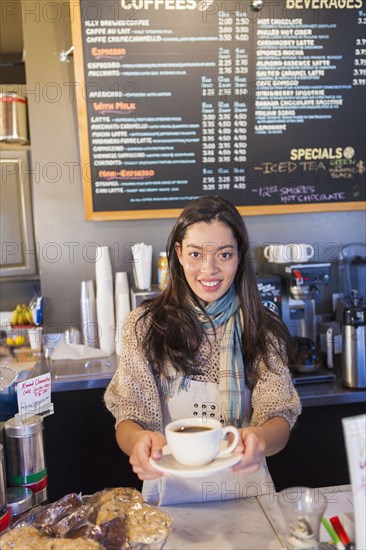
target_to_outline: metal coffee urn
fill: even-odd
[[[7,509],[6,488],[6,487],[5,464],[3,447],[0,443],[0,518],[4,515]]]
[[[0,535],[6,531],[7,531],[10,526],[10,513],[9,509],[7,505],[6,482],[5,470],[4,457],[3,445],[0,443]]]
[[[354,389],[359,389],[366,388],[366,306],[360,306],[358,307],[346,307],[343,312],[342,340],[343,344],[342,361],[342,374],[343,384],[347,387]]]
[[[39,416],[33,416],[22,422],[18,419],[17,415],[5,422],[6,461],[8,482],[10,486],[19,486],[29,488],[33,492],[35,504],[39,504],[47,500],[47,490],[48,482],[44,451],[43,430],[43,418]]]

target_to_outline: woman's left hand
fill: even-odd
[[[248,473],[254,473],[258,470],[265,456],[265,442],[260,436],[257,431],[259,429],[245,428],[239,429],[240,439],[238,444],[234,452],[237,453],[242,453],[242,459],[232,470],[236,472]]]
[[[241,438],[234,452],[235,453],[242,453],[242,460],[232,470],[237,472],[248,473],[253,473],[258,470],[264,458],[275,454],[284,448],[288,440],[290,432],[290,428],[288,423],[283,417],[274,417],[261,424],[263,425],[238,429]]]

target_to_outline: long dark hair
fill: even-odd
[[[278,354],[284,359],[290,349],[290,338],[286,327],[278,317],[263,306],[258,291],[253,263],[250,257],[249,237],[243,219],[235,207],[226,199],[216,196],[203,196],[188,203],[177,220],[169,236],[166,248],[169,274],[166,289],[151,300],[145,303],[144,311],[137,323],[148,318],[149,328],[142,344],[144,352],[149,362],[156,371],[166,375],[172,366],[178,373],[193,374],[198,372],[195,367],[197,353],[204,337],[202,326],[192,308],[192,302],[202,308],[201,304],[187,282],[175,249],[176,242],[181,245],[188,229],[191,225],[201,222],[209,223],[217,220],[230,227],[238,245],[238,265],[234,281],[239,298],[244,321],[244,328],[242,336],[242,347],[245,363],[247,383],[251,386],[255,385],[256,377],[255,367],[256,359],[262,358],[269,369],[269,352]],[[273,334],[272,345],[268,346],[268,332]]]

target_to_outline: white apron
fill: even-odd
[[[230,469],[221,471],[207,477],[197,478],[161,477],[154,480],[144,480],[142,492],[146,502],[159,505],[167,505],[190,502],[205,502],[230,499],[236,499],[261,495],[274,492],[274,485],[264,459],[260,469],[255,474],[246,474],[234,473]],[[163,421],[164,427],[170,422],[181,418],[206,416],[220,420],[219,402],[219,391],[218,384],[190,380],[187,390],[181,389],[165,401],[163,407]],[[247,388],[244,403],[250,403],[250,393]],[[249,424],[244,419],[243,426]]]

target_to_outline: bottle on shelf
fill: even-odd
[[[164,290],[166,286],[167,282],[168,274],[168,261],[166,252],[160,252],[158,263],[158,282],[159,288],[160,290]]]

